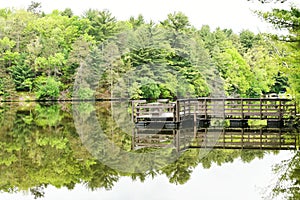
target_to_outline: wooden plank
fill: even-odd
[[[213,145],[217,146],[220,145],[225,146],[223,145],[228,146],[262,146],[260,145],[267,146],[291,146],[296,144],[292,142],[285,143],[277,142],[269,143],[271,142],[261,142],[263,143],[257,142],[227,142],[223,143],[222,141],[217,141],[213,143],[215,144]],[[210,143],[206,141],[208,140],[204,140],[199,142],[206,143],[204,142]]]
[[[161,104],[157,105],[147,104],[138,105],[140,104],[136,105],[136,107],[141,108],[157,108],[155,107],[160,108],[173,108],[176,106],[173,104]]]

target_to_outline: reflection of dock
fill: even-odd
[[[190,148],[201,148],[234,149],[252,149],[275,150],[290,150],[297,149],[297,144],[299,137],[297,133],[293,133],[292,129],[282,128],[222,128],[218,127],[204,128],[198,128],[193,127],[189,128],[168,130],[159,130],[144,128],[136,128],[134,129],[132,145],[134,149],[146,147],[171,147],[176,148],[177,151],[181,151]]]
[[[296,105],[289,99],[278,99],[271,98],[267,99],[243,98],[200,98],[196,99],[182,99],[169,103],[147,103],[143,101],[133,101],[132,106],[132,121],[138,126],[146,126],[153,127],[157,126],[167,128],[179,128],[182,123],[186,121],[193,121],[201,126],[205,126],[209,125],[212,119],[225,120],[229,120],[231,126],[235,127],[248,126],[248,119],[259,120],[266,120],[269,127],[281,127],[285,122],[293,119],[296,114]]]
[[[288,130],[272,128],[273,129],[265,129],[261,128],[257,129],[233,128],[228,129],[222,128],[216,128],[214,129],[202,129],[198,130],[195,140],[195,142],[190,145],[190,148],[197,148],[201,147],[208,148],[213,148],[236,149],[258,149],[283,150],[296,149],[297,141],[297,135],[290,132]]]

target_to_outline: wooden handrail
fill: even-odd
[[[144,102],[139,103],[133,102],[132,105],[133,121],[137,122],[134,117],[139,118],[143,115],[152,115],[156,117],[161,114],[163,118],[163,113],[170,113],[173,117],[172,121],[177,122],[194,117],[194,121],[198,116],[202,119],[209,119],[215,117],[219,117],[223,116],[224,119],[230,119],[233,117],[236,119],[264,119],[268,118],[281,120],[291,115],[295,114],[295,104],[290,99],[286,99],[246,98],[196,98],[192,99],[179,99],[175,102],[167,103],[148,104]]]

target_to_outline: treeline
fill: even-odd
[[[142,16],[132,17],[126,21],[119,21],[107,10],[88,10],[81,16],[75,16],[70,8],[63,11],[54,10],[51,14],[40,13],[40,4],[32,4],[25,10],[17,10],[5,8],[0,10],[0,98],[8,100],[21,98],[52,99],[69,99],[73,97],[88,98],[92,96],[99,98],[107,98],[113,95],[117,97],[127,97],[135,99],[144,98],[156,99],[161,98],[175,98],[188,95],[197,97],[210,96],[259,97],[263,94],[271,92],[279,93],[287,90],[295,96],[299,93],[299,68],[296,75],[289,70],[295,61],[297,53],[291,56],[292,49],[284,42],[271,39],[267,34],[255,34],[248,30],[241,31],[238,35],[229,29],[222,30],[218,28],[212,31],[207,24],[199,29],[191,25],[186,15],[180,12],[169,14],[166,19],[158,23],[146,22]],[[265,12],[264,17],[272,19],[271,13],[269,18]]]

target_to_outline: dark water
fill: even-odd
[[[221,199],[281,199],[288,195],[297,200],[299,193],[300,166],[298,147],[298,131],[290,129],[278,129],[268,130],[260,128],[246,129],[227,129],[212,127],[196,131],[193,127],[189,127],[185,130],[154,130],[150,133],[145,133],[140,129],[135,129],[131,122],[130,109],[126,104],[109,102],[89,103],[78,102],[74,104],[69,103],[53,104],[19,103],[0,104],[0,199],[130,199]],[[281,183],[287,183],[290,188],[281,191]],[[221,135],[227,131],[229,135]],[[189,145],[198,148],[188,148]],[[277,197],[273,196],[278,193]]]

